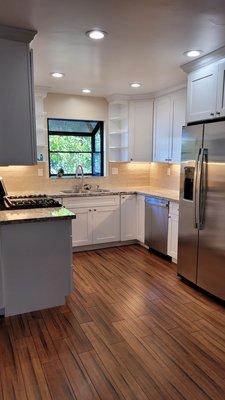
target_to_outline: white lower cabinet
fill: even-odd
[[[97,244],[111,242],[120,241],[120,211],[118,206],[104,206],[102,207],[96,207],[93,211],[93,244]]]
[[[76,214],[76,219],[72,220],[72,245],[75,246],[79,246],[88,245],[92,244],[92,209],[86,208],[70,208],[70,210]]]
[[[177,262],[175,261],[177,260],[178,240],[178,233],[179,213],[179,204],[174,202],[170,202],[169,208],[169,212],[168,233],[168,246],[167,251],[168,255],[172,257],[173,261]]]
[[[137,238],[137,196],[135,195],[122,195],[121,198],[121,241],[133,240]]]
[[[120,241],[120,201],[119,196],[110,196],[94,197],[67,198],[63,200],[63,205],[76,214],[76,218],[72,223],[72,241],[73,247],[111,242]]]
[[[143,195],[137,195],[137,240],[141,242],[142,243],[144,243],[145,237],[145,196]]]

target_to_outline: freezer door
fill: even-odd
[[[217,123],[206,124],[204,128],[204,141],[203,146],[205,150],[202,177],[202,198],[200,215],[201,221],[201,227],[199,231],[199,252],[198,263],[197,284],[202,288],[224,300],[225,300],[225,122],[215,122]]]
[[[202,148],[203,140],[203,124],[183,128],[182,139],[181,170],[180,188],[179,227],[178,256],[178,274],[195,283],[197,278],[197,262],[198,242],[199,198],[200,194],[199,190],[200,184]]]

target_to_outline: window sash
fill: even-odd
[[[92,169],[91,173],[85,173],[84,176],[103,176],[104,172],[104,139],[103,135],[104,129],[104,125],[103,121],[97,121],[96,127],[94,128],[92,133],[88,132],[74,132],[54,131],[48,130],[48,143],[49,165],[49,177],[58,175],[51,173],[51,154],[63,153],[68,154],[91,154],[91,161]],[[50,136],[64,136],[87,137],[91,137],[92,151],[72,151],[58,150],[56,151],[50,150],[50,142],[49,140]],[[94,154],[100,154],[100,174],[94,174]],[[101,151],[95,151],[95,136],[100,129],[101,147]],[[64,176],[72,176],[76,175],[74,170],[74,174],[69,174],[65,173]],[[49,121],[55,118],[48,118],[48,128],[49,126]],[[85,121],[83,122],[93,122],[93,120]],[[63,119],[67,121],[70,119]],[[61,118],[56,120],[62,120]]]

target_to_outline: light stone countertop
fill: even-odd
[[[33,222],[50,221],[58,220],[63,219],[75,219],[76,215],[72,212],[63,207],[58,208],[43,208],[31,209],[9,210],[0,210],[0,225],[15,223]]]
[[[76,193],[64,193],[60,191],[48,191],[44,193],[49,196],[55,198],[81,197],[98,196],[120,195],[133,194],[138,194],[147,195],[172,201],[179,202],[179,192],[175,190],[171,190],[160,188],[153,187],[149,186],[135,187],[123,187],[117,188],[108,186],[103,188],[108,190],[105,192],[98,192]],[[53,208],[10,210],[6,210],[0,211],[0,224],[4,224],[41,221],[61,219],[72,219],[76,218],[75,214],[63,207],[61,208]],[[29,192],[23,193],[19,192],[15,192],[10,195],[35,194],[35,192]]]
[[[57,192],[47,193],[49,196],[57,198],[76,197],[100,196],[131,194],[138,194],[149,195],[155,197],[162,198],[171,201],[179,202],[179,191],[153,187],[147,186],[141,187],[124,187],[116,188],[104,187],[109,191],[105,192],[101,192],[73,193],[69,193]]]

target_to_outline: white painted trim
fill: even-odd
[[[189,73],[193,71],[201,68],[210,64],[221,60],[225,58],[225,46],[223,46],[203,56],[189,62],[182,65],[181,64],[181,68],[185,73]]]
[[[107,97],[106,96],[106,100],[110,103],[122,101],[136,100],[134,101],[143,100],[153,100],[158,97],[159,97],[184,89],[186,89],[187,85],[188,84],[184,83],[179,85],[178,85],[167,88],[159,91],[142,94],[128,94],[130,95],[122,94],[114,94]]]

